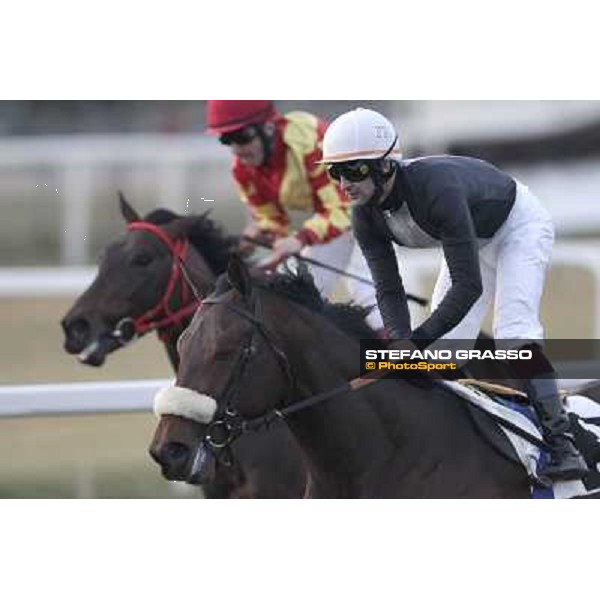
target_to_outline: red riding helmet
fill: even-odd
[[[209,100],[207,103],[207,131],[211,134],[219,135],[240,129],[249,125],[262,123],[277,115],[272,101],[262,100]]]

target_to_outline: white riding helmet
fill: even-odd
[[[394,127],[389,120],[379,113],[369,109],[357,108],[338,117],[331,123],[326,131],[323,141],[323,156],[320,162],[330,164],[357,160],[361,159],[374,160],[394,155],[397,159],[402,157],[397,134]]]

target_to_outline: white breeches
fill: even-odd
[[[461,323],[445,335],[442,339],[476,339],[490,304],[494,300],[493,334],[497,340],[506,340],[505,346],[517,345],[514,340],[543,340],[544,332],[539,315],[540,304],[546,274],[550,262],[554,239],[554,227],[549,213],[525,185],[518,183],[515,203],[507,220],[488,243],[480,249],[479,253],[483,292]],[[432,304],[433,310],[439,305],[451,285],[448,269],[443,258],[441,268],[433,293]]]

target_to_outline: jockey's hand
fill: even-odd
[[[253,253],[258,246],[250,241],[244,238],[252,238],[263,244],[267,244],[271,245],[276,237],[274,232],[261,230],[257,223],[252,222],[246,226],[242,232],[238,245],[238,251],[242,256],[247,257]]]
[[[273,249],[272,253],[258,264],[259,268],[267,270],[271,270],[291,255],[299,253],[302,250],[303,246],[302,242],[295,236],[288,236],[275,241],[273,245]]]

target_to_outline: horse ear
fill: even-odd
[[[126,222],[129,223],[142,220],[141,218],[135,210],[127,201],[122,191],[118,190],[118,195],[121,213]]]
[[[237,253],[233,253],[229,261],[227,272],[228,278],[232,286],[244,296],[246,296],[250,294],[252,286],[250,273],[241,256]]]

